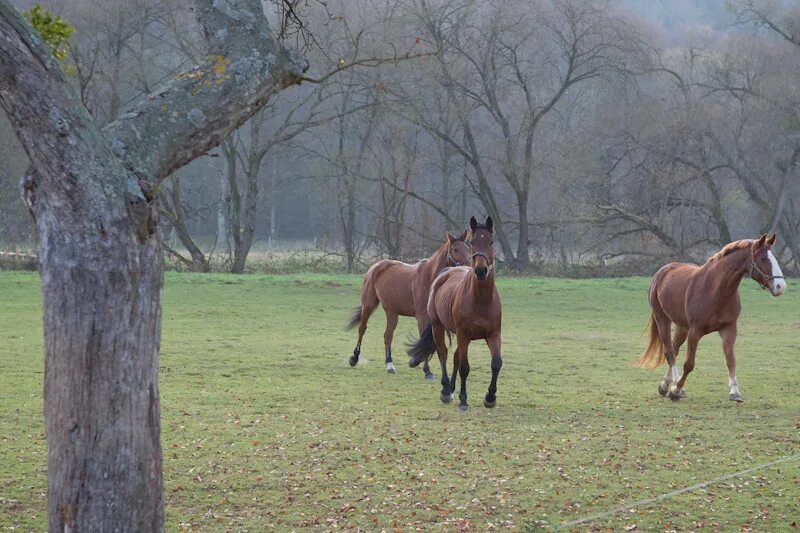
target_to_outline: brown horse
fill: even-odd
[[[661,268],[654,276],[649,291],[649,303],[652,310],[649,323],[649,343],[647,349],[636,361],[637,366],[655,369],[666,360],[668,365],[666,374],[659,385],[659,393],[676,400],[686,396],[684,388],[687,377],[694,367],[696,350],[700,338],[709,333],[718,331],[721,337],[729,375],[729,400],[743,402],[736,380],[734,346],[737,333],[737,320],[741,309],[738,287],[744,276],[748,275],[775,296],[780,296],[786,288],[785,280],[771,248],[775,241],[775,234],[768,238],[766,234],[755,240],[740,240],[728,244],[701,266],[681,263],[670,263]],[[687,352],[682,376],[678,377],[676,358],[682,343],[688,339]],[[675,324],[675,334],[671,339],[671,324]]]
[[[435,279],[431,288],[427,308],[430,324],[426,327],[419,340],[409,348],[410,366],[417,366],[420,362],[428,360],[433,352],[437,350],[442,372],[440,400],[445,403],[451,402],[457,375],[461,376],[460,402],[459,409],[465,412],[468,407],[467,402],[466,381],[470,371],[468,359],[468,347],[471,340],[485,339],[491,354],[491,382],[483,403],[488,409],[496,406],[497,377],[502,366],[501,349],[501,301],[494,282],[494,252],[492,246],[493,227],[492,218],[488,217],[485,224],[480,226],[473,216],[470,222],[472,233],[472,254],[471,267],[458,267],[446,269]],[[447,347],[445,343],[445,331],[456,333],[456,343],[452,379],[448,380],[446,367],[447,359]]]
[[[470,255],[470,248],[466,241],[467,231],[459,237],[455,237],[448,232],[446,240],[431,257],[413,264],[409,264],[394,260],[381,260],[370,267],[363,280],[361,291],[361,305],[356,309],[346,329],[351,329],[358,325],[358,341],[349,362],[351,366],[355,366],[359,358],[362,340],[370,316],[380,302],[383,306],[386,316],[386,327],[384,335],[385,359],[388,373],[392,374],[396,372],[393,364],[391,346],[399,315],[416,317],[420,333],[428,322],[426,306],[431,283],[435,276],[446,267],[468,264]],[[435,379],[426,361],[424,367],[425,379]]]

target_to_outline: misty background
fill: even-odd
[[[445,232],[461,233],[471,215],[495,218],[495,246],[505,269],[527,272],[575,275],[648,273],[669,260],[701,262],[727,242],[775,231],[779,261],[787,272],[800,272],[800,4],[775,0],[506,0],[273,0],[264,4],[276,35],[310,58],[309,81],[280,95],[216,149],[176,172],[160,190],[160,230],[169,266],[185,270],[242,272],[259,270],[259,261],[270,256],[292,257],[312,268],[321,261],[343,271],[361,270],[379,256],[413,261],[430,254],[443,240]],[[198,31],[188,6],[179,0],[63,0],[40,3],[75,27],[64,66],[87,108],[101,126],[123,115],[128,105],[152,96],[151,90],[169,77],[190,75],[202,56]],[[36,250],[30,222],[17,185],[29,164],[4,115],[0,111],[0,250]],[[35,3],[16,1],[15,6],[27,10]]]

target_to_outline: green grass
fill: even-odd
[[[656,392],[661,372],[637,370],[630,364],[645,344],[647,278],[575,280],[515,278],[499,282],[504,308],[503,365],[495,410],[481,406],[490,376],[488,352],[482,342],[471,345],[470,409],[465,415],[438,400],[439,383],[424,382],[421,371],[406,367],[402,344],[413,329],[413,320],[403,319],[395,338],[397,376],[384,373],[381,312],[374,314],[357,368],[346,364],[356,339],[341,328],[358,299],[359,277],[325,275],[249,276],[170,274],[166,279],[160,379],[167,530],[240,531],[326,529],[368,530],[459,529],[551,529],[560,524],[800,453],[799,288],[795,283],[777,300],[747,281],[742,289],[743,313],[739,323],[738,380],[746,402],[739,406],[727,400],[727,374],[717,335],[702,339],[696,368],[687,382],[688,399],[674,404]],[[46,530],[46,456],[43,432],[41,298],[35,273],[0,273],[0,526],[40,531]],[[635,523],[641,529],[782,531],[800,522],[800,462],[792,460],[575,527],[620,530]]]

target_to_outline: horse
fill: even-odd
[[[648,327],[649,343],[645,351],[634,363],[640,367],[654,369],[667,361],[667,370],[658,388],[659,394],[676,401],[687,396],[684,387],[688,376],[695,366],[695,355],[699,340],[705,335],[717,331],[721,337],[729,375],[729,401],[743,402],[736,378],[734,347],[737,334],[737,321],[741,308],[738,287],[746,274],[777,298],[786,288],[785,280],[772,249],[776,236],[764,235],[755,240],[745,239],[729,243],[701,266],[682,263],[670,263],[662,267],[654,276],[649,289],[649,303],[651,311]],[[678,376],[676,358],[681,346],[688,339],[687,352],[682,375]],[[671,324],[675,324],[675,334],[671,337]]]
[[[386,372],[393,375],[397,372],[393,363],[391,345],[399,316],[416,317],[420,334],[428,321],[426,309],[431,282],[440,271],[449,266],[457,266],[469,263],[470,249],[466,241],[467,233],[466,229],[458,238],[446,232],[446,240],[428,259],[424,259],[414,264],[409,264],[394,260],[381,260],[371,266],[365,275],[361,289],[361,304],[355,310],[345,329],[354,329],[358,324],[358,340],[349,362],[350,366],[354,366],[358,363],[362,341],[370,316],[380,302],[387,316],[384,336]],[[427,361],[423,368],[426,380],[435,380]]]
[[[468,358],[468,348],[471,340],[485,339],[491,355],[491,382],[484,400],[484,407],[493,408],[496,404],[497,379],[502,366],[501,347],[501,302],[494,280],[493,222],[490,216],[481,226],[473,216],[470,221],[472,250],[471,265],[448,268],[438,275],[432,284],[427,306],[427,313],[430,321],[418,340],[409,347],[408,353],[411,357],[409,363],[411,367],[428,360],[435,350],[438,354],[442,374],[440,400],[446,404],[452,401],[457,375],[461,375],[460,401],[459,408],[462,412],[468,410],[466,384],[470,369]],[[448,353],[444,338],[446,333],[455,333],[456,337],[452,379],[448,379],[446,366]]]

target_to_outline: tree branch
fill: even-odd
[[[104,128],[104,133],[115,152],[138,178],[145,194],[175,170],[219,144],[226,135],[243,123],[283,88],[300,83],[308,64],[306,60],[277,45],[269,33],[269,27],[260,2],[256,0],[240,0],[236,2],[220,2],[212,0],[195,0],[197,15],[208,42],[208,55],[201,64],[188,71],[181,72],[145,100]],[[129,193],[138,193],[134,184],[129,184]]]

